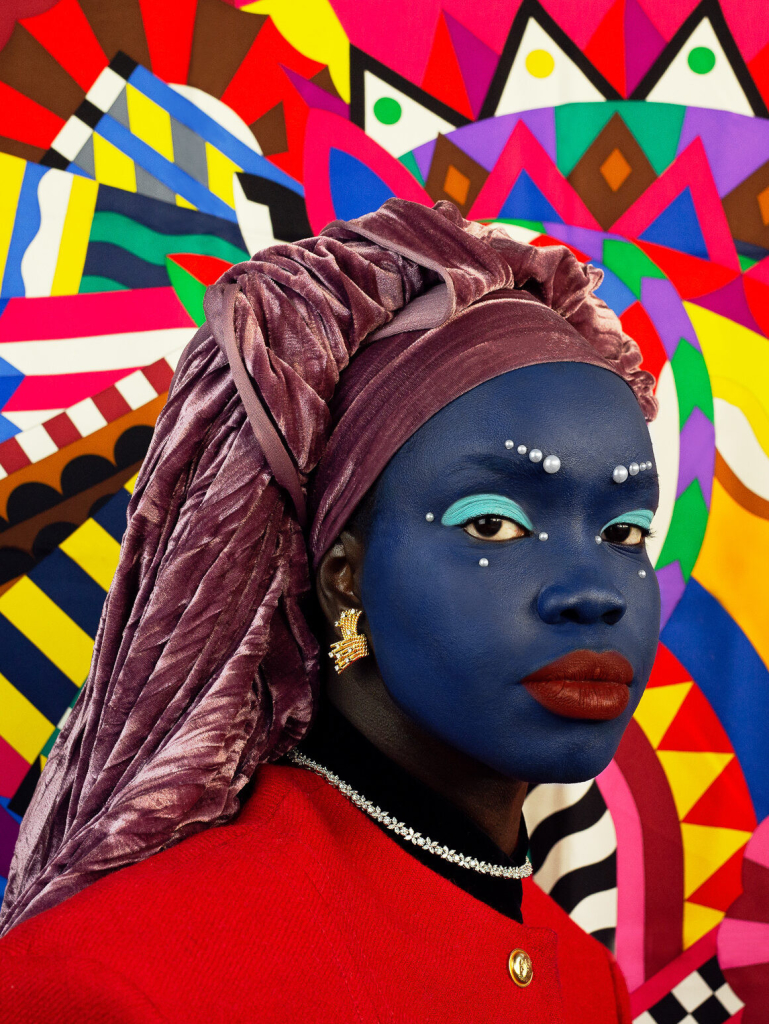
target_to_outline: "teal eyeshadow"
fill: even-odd
[[[529,518],[520,506],[515,501],[503,496],[492,494],[479,494],[460,499],[452,504],[442,516],[441,523],[446,526],[463,525],[473,519],[483,516],[495,516],[511,519],[531,532],[535,530]]]
[[[641,509],[625,513],[613,519],[604,525],[601,532],[605,531],[609,526],[620,524],[627,524],[637,526],[647,530],[650,529],[654,514],[651,510]]]

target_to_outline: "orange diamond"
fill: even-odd
[[[757,198],[762,220],[764,226],[769,226],[769,185],[758,194]]]
[[[600,171],[610,188],[615,192],[622,186],[633,170],[619,149],[615,148],[605,161],[600,165]]]
[[[449,165],[443,185],[443,191],[447,194],[461,207],[466,201],[470,184],[471,183],[469,178],[452,165]]]

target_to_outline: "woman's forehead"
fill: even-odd
[[[417,431],[408,447],[414,451],[422,448],[439,449],[451,445],[483,441],[494,449],[509,450],[524,445],[528,450],[558,443],[564,451],[580,450],[600,444],[603,450],[612,451],[623,446],[650,445],[650,436],[643,415],[632,391],[623,379],[608,370],[587,364],[570,362],[539,364],[510,371],[483,383],[447,405]]]

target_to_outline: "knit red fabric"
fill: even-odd
[[[51,910],[18,925],[0,943],[0,1024],[205,1024],[286,1024],[300,1020],[318,1024],[500,1024],[630,1024],[629,1000],[619,969],[608,951],[580,930],[531,880],[524,882],[523,925],[519,925],[434,873],[402,849],[326,782],[297,767],[263,766],[255,792],[235,822],[203,832],[173,848],[102,879]],[[530,955],[535,976],[527,989],[516,986],[508,971],[508,955],[518,947]]]

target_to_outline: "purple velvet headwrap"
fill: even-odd
[[[467,390],[510,369],[539,362],[578,361],[605,367],[627,380],[649,420],[656,410],[652,376],[639,368],[640,352],[611,311],[593,293],[602,273],[581,263],[564,247],[537,248],[515,242],[498,230],[466,222],[449,202],[431,209],[394,199],[358,221],[331,224],[319,237],[273,247],[230,269],[207,296],[208,320],[184,352],[132,497],[120,561],[103,613],[88,682],[52,752],[22,826],[2,911],[3,931],[66,898],[104,875],[235,816],[240,792],[260,762],[276,759],[299,741],[312,719],[319,681],[318,645],[301,612],[300,600],[310,587],[310,561],[317,562],[396,450],[434,413]],[[309,481],[310,518],[302,529]]]

